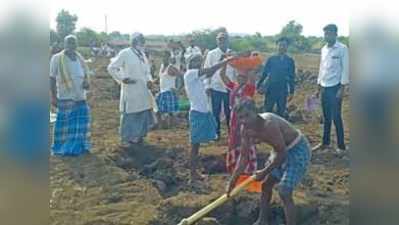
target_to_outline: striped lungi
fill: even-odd
[[[53,134],[54,136],[52,148],[52,152],[54,155],[75,156],[80,155],[89,151],[91,146],[90,141],[90,110],[88,104],[84,101],[77,101],[79,102],[62,100],[57,102],[57,115]]]
[[[273,169],[270,175],[279,181],[277,187],[280,193],[285,194],[292,193],[294,189],[300,182],[305,175],[310,164],[311,156],[311,152],[309,143],[305,136],[299,134],[298,138],[298,142],[291,147],[287,147],[287,155],[284,161],[280,166]],[[272,159],[270,159],[265,163],[271,163]]]
[[[166,92],[162,92],[157,96],[156,101],[158,108],[160,113],[172,113],[177,112],[179,111],[178,98],[175,92],[171,91],[164,91]]]
[[[149,109],[141,112],[131,113],[122,113],[120,120],[120,130],[119,130],[121,137],[121,141],[123,144],[127,144],[130,142],[137,142],[137,140],[145,137],[155,123],[152,109]]]

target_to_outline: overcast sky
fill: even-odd
[[[65,9],[78,16],[77,28],[88,27],[98,31],[105,31],[105,14],[108,19],[108,32],[117,31],[124,33],[131,33],[135,31],[139,31],[145,34],[177,34],[188,33],[194,30],[224,26],[232,33],[252,33],[259,32],[264,35],[273,35],[279,32],[283,26],[291,20],[295,20],[303,25],[303,35],[311,35],[322,36],[322,27],[330,22],[338,25],[340,35],[349,35],[350,8],[345,1],[333,1],[329,2],[317,0],[285,1],[251,0],[145,0],[140,1],[134,0],[108,0],[104,1],[84,0],[55,0],[51,2],[50,13],[50,27],[54,29],[56,25],[55,19],[60,9]]]

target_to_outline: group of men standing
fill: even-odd
[[[256,143],[264,142],[274,147],[271,156],[263,169],[256,171],[256,166],[251,170],[258,181],[262,181],[262,192],[259,216],[256,225],[267,224],[272,188],[277,185],[284,207],[287,225],[295,225],[295,208],[292,196],[293,191],[305,174],[310,163],[311,151],[306,136],[286,120],[287,101],[292,100],[295,90],[295,60],[286,53],[290,41],[284,37],[277,40],[278,52],[267,59],[261,77],[256,86],[248,76],[248,71],[238,71],[228,63],[237,58],[231,55],[228,32],[219,32],[216,38],[217,46],[203,57],[200,49],[193,44],[192,38],[181,57],[187,64],[184,75],[184,85],[191,105],[189,113],[191,150],[191,179],[201,179],[201,175],[197,172],[199,145],[220,138],[221,134],[221,124],[220,115],[223,110],[230,136],[234,136],[239,146],[238,159],[226,190],[229,195],[239,176],[256,156],[255,147]],[[88,66],[82,56],[76,51],[77,41],[75,36],[70,35],[65,38],[64,50],[52,57],[50,64],[51,105],[58,110],[54,130],[52,153],[56,155],[71,156],[81,155],[90,151],[90,110],[87,103],[86,92],[90,87]],[[107,69],[110,74],[120,85],[120,126],[121,146],[125,148],[142,144],[147,134],[155,123],[154,111],[157,105],[151,91],[153,81],[148,60],[144,51],[145,39],[142,33],[134,33],[131,39],[131,47],[122,50],[110,63]],[[322,142],[313,150],[326,149],[330,146],[331,123],[335,124],[337,136],[337,152],[340,153],[346,150],[341,112],[342,101],[349,79],[348,64],[348,48],[337,40],[338,27],[332,23],[324,27],[324,37],[327,44],[322,48],[316,95],[321,97],[324,125]],[[255,88],[260,93],[265,95],[264,114],[258,114],[255,102],[251,99],[255,93]],[[276,105],[277,109],[275,114],[271,113]],[[230,119],[236,122],[230,124]]]
[[[90,115],[85,93],[89,87],[87,66],[83,58],[76,50],[76,36],[70,35],[65,38],[63,51],[53,56],[50,65],[51,93],[53,106],[58,109],[57,120],[55,126],[53,152],[63,154],[58,148],[80,148],[89,149],[89,127]],[[120,105],[121,119],[120,131],[122,146],[128,146],[134,144],[142,143],[145,136],[155,122],[153,112],[155,105],[154,98],[150,90],[153,81],[148,64],[148,60],[144,52],[145,38],[141,33],[135,33],[131,40],[131,47],[122,50],[111,62],[108,67],[108,71],[121,87]],[[320,70],[317,82],[318,86],[316,95],[321,97],[324,126],[322,143],[314,149],[322,149],[330,146],[330,134],[332,121],[336,128],[338,147],[337,151],[346,150],[341,112],[342,100],[346,87],[349,82],[348,63],[348,51],[345,45],[337,41],[337,25],[331,24],[324,27],[326,45],[321,50]],[[268,58],[265,63],[262,75],[257,83],[258,93],[265,95],[264,112],[274,112],[283,118],[287,118],[287,103],[293,98],[295,91],[295,62],[293,58],[287,55],[289,40],[283,37],[277,40],[277,53]],[[215,75],[205,80],[205,87],[211,104],[212,112],[216,122],[216,128],[217,138],[221,136],[221,115],[223,111],[228,128],[230,117],[229,92],[218,75],[219,69]],[[229,51],[229,36],[227,32],[221,32],[216,37],[217,47],[206,54],[203,68],[209,68],[220,62]],[[188,46],[183,53],[186,60],[191,54],[202,54],[201,49],[195,45],[192,36],[187,37]],[[235,80],[238,72],[228,64],[225,73],[231,80]],[[277,110],[273,109],[277,106]]]

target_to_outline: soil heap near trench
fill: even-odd
[[[218,142],[201,146],[201,161],[204,173],[209,175],[204,182],[193,185],[188,184],[188,163],[190,146],[189,141],[189,133],[183,112],[178,126],[170,129],[158,129],[150,132],[143,146],[126,150],[120,149],[118,132],[119,122],[119,87],[105,71],[110,59],[97,58],[91,66],[96,74],[93,79],[89,96],[92,118],[92,130],[91,135],[93,146],[92,153],[78,157],[50,157],[50,215],[52,225],[176,225],[184,218],[188,217],[217,198],[224,193],[227,176],[224,166],[224,157],[227,143],[225,129],[223,129],[223,138]],[[303,180],[294,195],[298,206],[298,224],[304,225],[325,224],[349,225],[349,156],[337,156],[331,152],[313,152],[312,163],[308,174]],[[218,208],[209,215],[223,225],[253,224],[258,213],[259,194],[243,192],[233,200]],[[301,115],[305,97],[314,91],[315,72],[307,70],[296,75],[302,83],[298,85],[298,90],[289,110]],[[317,118],[311,123],[303,121],[300,116],[293,123],[307,135],[313,146],[321,140],[321,131],[322,127]],[[273,195],[272,215],[276,224],[284,224],[283,213],[278,195]],[[271,148],[266,145],[259,145],[259,166],[264,162]],[[298,68],[310,68],[308,56],[303,56],[304,60],[297,58]],[[347,126],[349,119],[349,109],[348,102],[344,101],[344,118]],[[263,97],[256,95],[256,101],[261,104]],[[347,137],[349,131],[345,126]]]

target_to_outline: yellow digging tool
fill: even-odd
[[[192,225],[210,212],[214,209],[218,207],[223,204],[230,199],[235,196],[243,189],[248,185],[255,180],[255,175],[254,175],[250,177],[249,177],[244,181],[234,188],[231,192],[229,197],[228,198],[226,194],[224,194],[216,200],[203,208],[188,218],[183,219],[178,225]]]

